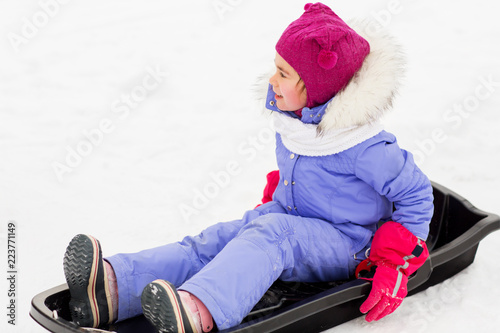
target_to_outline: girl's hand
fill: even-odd
[[[357,278],[364,279],[372,282],[372,288],[368,297],[359,309],[363,313],[368,313],[365,320],[369,321],[378,320],[391,313],[400,305],[407,294],[407,287],[408,277],[420,267],[421,267],[429,255],[427,247],[424,241],[419,239],[399,223],[390,221],[383,224],[376,232],[373,239],[369,258],[360,263],[357,268],[355,274]]]

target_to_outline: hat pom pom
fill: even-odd
[[[338,57],[337,53],[328,50],[322,49],[319,54],[318,57],[318,65],[324,69],[332,69],[336,65],[338,58]]]

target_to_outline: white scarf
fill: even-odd
[[[311,156],[325,156],[339,153],[352,147],[374,136],[383,130],[383,126],[378,122],[336,130],[331,130],[319,135],[317,131],[317,125],[313,124],[306,124],[299,120],[278,112],[273,112],[272,126],[281,136],[282,141],[285,147],[292,152],[300,155]]]

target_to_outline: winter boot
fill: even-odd
[[[74,237],[69,244],[65,252],[63,264],[65,277],[68,285],[71,297],[69,304],[71,315],[74,322],[78,325],[84,327],[97,327],[102,325],[109,324],[114,320],[112,300],[109,289],[108,276],[106,272],[99,241],[91,236],[81,234]]]
[[[162,280],[155,280],[144,288],[141,298],[142,307],[144,315],[156,328],[161,333],[195,333],[210,332],[213,327],[213,320],[208,310],[198,298],[191,294],[185,291],[178,291],[170,282]]]

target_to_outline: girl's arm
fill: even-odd
[[[400,149],[393,136],[392,140],[380,142],[369,146],[360,153],[356,161],[355,174],[361,179],[372,186],[379,193],[394,203],[395,209],[392,216],[392,221],[386,222],[375,232],[369,257],[357,267],[356,277],[372,281],[372,288],[368,297],[360,308],[360,312],[367,313],[366,321],[378,320],[391,313],[400,305],[407,293],[407,278],[425,262],[429,254],[424,240],[428,237],[429,226],[433,213],[433,200],[432,187],[430,181],[416,165],[410,153]]]
[[[356,176],[367,183],[394,204],[395,209],[392,215],[392,220],[401,224],[419,238],[426,240],[429,230],[429,225],[434,211],[432,186],[428,178],[415,164],[412,154],[399,148],[395,138],[391,141],[382,141],[367,147],[360,152],[356,160],[355,171]]]

